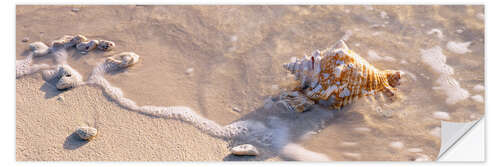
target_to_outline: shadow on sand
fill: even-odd
[[[80,139],[80,138],[76,132],[73,133],[67,137],[63,145],[63,148],[69,150],[74,150],[79,148],[83,146],[89,142],[89,141],[84,140]]]

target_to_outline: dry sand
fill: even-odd
[[[484,103],[467,99],[453,105],[445,104],[446,95],[431,89],[437,84],[433,81],[439,76],[421,61],[421,50],[440,45],[448,59],[447,64],[453,67],[460,86],[474,95],[484,96],[484,91],[473,91],[474,86],[484,85],[484,21],[475,16],[484,12],[482,6],[295,6],[131,6],[16,6],[16,59],[24,59],[30,42],[41,41],[47,43],[66,34],[83,34],[92,39],[98,38],[115,41],[118,47],[110,52],[93,52],[83,56],[71,50],[68,62],[86,78],[95,65],[109,55],[130,50],[142,56],[142,61],[137,65],[121,73],[105,76],[112,84],[122,89],[126,96],[141,105],[188,106],[201,115],[222,125],[255,115],[254,111],[262,106],[265,99],[279,92],[273,85],[281,85],[287,76],[281,65],[294,57],[298,57],[329,46],[349,31],[353,34],[348,41],[349,45],[364,58],[371,49],[381,56],[390,56],[394,59],[368,60],[381,69],[400,69],[411,73],[415,79],[410,79],[401,86],[400,92],[405,98],[392,105],[393,117],[383,117],[373,105],[362,101],[338,115],[319,131],[303,131],[302,124],[291,127],[292,133],[303,136],[292,141],[307,149],[325,156],[332,160],[392,160],[401,161],[414,160],[424,155],[434,159],[439,151],[440,140],[432,132],[439,127],[439,120],[433,118],[433,112],[442,111],[450,113],[451,121],[468,121],[480,118],[484,112]],[[92,87],[81,87],[67,91],[60,92],[42,80],[39,74],[16,79],[16,159],[20,161],[47,160],[188,161],[254,160],[228,155],[230,143],[210,137],[189,125],[173,120],[159,119],[122,109],[103,95],[101,91]],[[80,125],[94,126],[100,131],[95,140],[88,142],[77,141],[72,133]],[[445,48],[448,41],[472,41],[471,52],[459,55]],[[446,39],[440,39],[433,34],[426,34],[433,28],[440,28]],[[301,160],[288,157],[272,156],[256,160]],[[35,63],[52,63],[49,58],[36,58]],[[423,149],[421,153],[409,152],[410,147]],[[403,142],[403,147],[390,147],[393,142]],[[188,68],[194,68],[191,75],[185,74]],[[242,112],[233,112],[232,107],[238,107]],[[21,42],[27,36],[29,43]],[[296,120],[308,122],[297,116]]]

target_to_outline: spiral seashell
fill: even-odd
[[[87,42],[82,42],[76,45],[76,49],[80,51],[85,51],[87,52],[93,50],[98,46],[99,42],[100,41],[95,40],[91,40]]]
[[[321,51],[317,50],[312,53],[312,56],[306,56],[302,59],[284,65],[284,68],[291,72],[300,83],[298,89],[308,97],[318,103],[322,101],[323,103],[328,102],[332,108],[338,109],[346,105],[351,103],[359,97],[373,95],[379,92],[383,92],[389,96],[393,96],[400,79],[403,72],[391,70],[379,70],[365,60],[353,51],[349,49],[342,39],[334,47]]]
[[[111,41],[105,40],[99,40],[98,50],[99,49],[103,51],[108,51],[112,50],[115,46],[115,43]]]
[[[139,55],[136,54],[132,52],[122,52],[122,53],[109,57],[106,59],[106,63],[110,63],[115,65],[120,68],[125,68],[131,66],[135,64],[139,61]]]

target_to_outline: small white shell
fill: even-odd
[[[85,36],[79,34],[75,36],[69,41],[69,42],[67,47],[71,47],[75,46],[80,43],[85,42],[88,40]]]
[[[76,45],[76,49],[79,51],[87,51],[87,52],[95,49],[98,45],[99,41],[95,40],[93,40],[86,42],[82,42]]]
[[[125,68],[131,66],[135,64],[139,61],[139,55],[136,54],[132,52],[122,52],[122,53],[109,57],[106,60],[107,63],[111,63],[116,65],[120,68]]]
[[[252,145],[248,144],[244,144],[242,145],[241,145],[234,147],[230,149],[230,152],[235,155],[241,155],[254,156],[259,155],[259,153],[257,149]]]
[[[82,83],[82,77],[78,72],[67,65],[59,65],[58,68],[57,78],[55,79],[58,79],[56,83],[56,88],[59,90],[63,90],[76,87]]]
[[[98,50],[99,49],[103,51],[108,51],[112,50],[115,46],[115,43],[111,41],[105,40],[99,40]]]
[[[75,132],[81,139],[86,140],[91,140],[96,137],[98,132],[97,129],[91,127],[83,126],[84,127],[79,127]]]
[[[55,48],[64,47],[62,48],[67,48],[71,47],[71,43],[70,45],[71,40],[75,37],[69,35],[65,35],[59,39],[52,41],[51,46]]]
[[[30,50],[33,52],[33,56],[37,57],[46,55],[48,54],[50,50],[49,47],[42,42],[34,42],[29,45]]]

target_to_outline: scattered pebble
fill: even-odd
[[[409,147],[408,152],[416,153],[423,152],[423,149],[419,148],[410,148]]]
[[[232,110],[236,112],[241,113],[242,112],[241,109],[240,109],[236,107],[232,107]]]
[[[356,131],[361,132],[369,132],[372,130],[370,128],[364,127],[358,127],[353,129]]]
[[[193,68],[189,68],[184,72],[188,75],[191,75],[194,71],[194,69]]]
[[[72,8],[71,11],[74,12],[79,12],[81,10],[78,8]]]
[[[450,115],[446,112],[438,111],[439,112],[434,112],[433,114],[434,118],[442,120],[448,120],[450,119]]]
[[[245,144],[241,145],[231,148],[230,151],[233,155],[244,155],[255,156],[259,155],[259,153],[257,149],[252,145],[248,144]]]
[[[22,42],[28,42],[29,40],[29,38],[28,37],[24,37],[22,40]]]
[[[404,147],[404,143],[400,142],[401,141],[395,141],[397,142],[392,142],[388,145],[392,148],[397,149],[402,149]]]
[[[64,97],[62,96],[58,96],[57,100],[60,101],[64,101]]]
[[[475,86],[474,85],[473,90],[478,92],[483,91],[484,91],[484,86],[479,84]]]
[[[360,46],[360,43],[355,43],[355,46],[358,47]]]
[[[82,51],[78,53],[82,54],[80,55],[85,55],[89,53],[86,51]]]
[[[456,32],[460,34],[461,32],[462,34],[464,30],[462,29],[457,29]]]
[[[477,102],[482,103],[484,102],[484,100],[482,96],[480,95],[473,95],[475,96],[471,96],[471,100],[472,99]]]
[[[79,127],[76,131],[76,132],[81,139],[86,140],[91,140],[97,136],[97,129],[91,127],[83,126],[84,127]]]
[[[430,134],[436,137],[440,137],[441,135],[441,128],[440,127],[436,127],[430,131]]]

